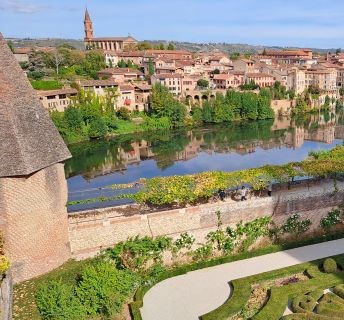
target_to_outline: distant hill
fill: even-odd
[[[187,50],[193,52],[210,52],[216,50],[229,54],[234,52],[245,53],[249,53],[253,54],[256,53],[261,52],[265,49],[272,50],[285,49],[284,47],[276,46],[265,46],[259,45],[239,44],[217,43],[202,43],[180,42],[172,41],[176,48],[176,49]],[[25,38],[21,39],[17,38],[9,38],[6,40],[11,40],[15,47],[24,47],[39,46],[43,47],[58,46],[64,44],[68,44],[73,46],[78,49],[83,49],[84,45],[83,40],[73,39],[61,39],[51,38],[37,39]],[[337,50],[333,48],[331,49],[324,49],[312,48],[314,52],[324,53],[329,51],[334,52]],[[163,43],[166,45],[170,42],[163,40],[145,40],[155,44]],[[289,49],[297,49],[297,47]]]

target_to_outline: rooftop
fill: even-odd
[[[45,110],[38,97],[13,55],[2,35],[0,33],[0,144],[1,148],[0,159],[0,177],[21,176],[26,176],[57,163],[62,162],[71,157],[70,153],[64,142],[50,118],[48,111]]]

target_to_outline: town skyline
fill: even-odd
[[[23,0],[1,0],[0,5],[0,29],[5,37],[29,38],[60,38],[83,39],[83,30],[80,23],[86,4],[93,21],[95,36],[106,36],[111,35],[126,36],[130,34],[138,40],[165,40],[200,43],[245,43],[253,45],[273,46],[323,48],[338,48],[342,46],[342,35],[344,31],[344,9],[344,3],[337,0],[326,1],[318,0],[312,2],[312,6],[292,0],[286,4],[281,1],[273,1],[267,0],[257,5],[253,0],[249,0],[238,3],[231,1],[216,0],[211,3],[202,1],[188,0],[190,5],[181,7],[184,2],[177,0],[172,7],[167,3],[159,3],[155,0],[133,1],[129,14],[125,14],[128,6],[124,1],[120,0],[115,3],[103,0],[99,1],[81,1],[77,0],[70,4],[65,0],[47,2],[42,0],[29,1]]]

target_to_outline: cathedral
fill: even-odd
[[[93,49],[100,49],[110,51],[116,51],[120,52],[137,44],[139,42],[131,36],[125,37],[108,37],[94,38],[93,34],[93,30],[92,23],[87,7],[85,11],[84,24],[85,36],[84,41],[86,50]]]

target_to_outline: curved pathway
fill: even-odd
[[[196,320],[203,314],[215,309],[226,301],[230,293],[230,289],[229,282],[236,279],[282,268],[318,259],[344,253],[344,239],[332,241],[298,248],[225,264],[195,271],[179,276],[168,279],[159,283],[149,290],[144,297],[143,304],[141,311],[143,320]]]

